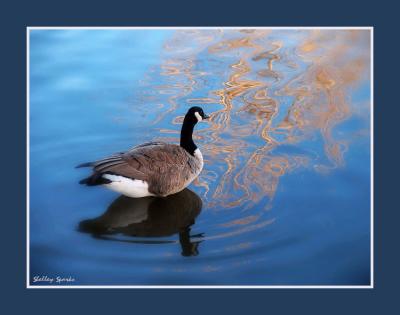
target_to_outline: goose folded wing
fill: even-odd
[[[157,142],[159,143],[150,143],[137,146],[124,153],[118,153],[99,161],[95,162],[94,166],[94,170],[99,173],[110,173],[130,178],[148,181],[152,181],[155,179],[153,178],[170,176],[170,174],[180,174],[183,170],[188,162],[189,158],[186,152],[180,146],[167,144]]]

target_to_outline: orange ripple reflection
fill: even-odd
[[[308,167],[324,173],[345,163],[344,155],[349,145],[348,141],[335,138],[333,129],[353,114],[348,90],[370,78],[369,68],[370,54],[369,31],[341,30],[285,31],[280,38],[276,30],[188,30],[176,31],[174,37],[165,44],[165,59],[159,69],[149,74],[149,81],[144,85],[153,90],[153,103],[163,104],[162,113],[155,118],[154,125],[165,119],[175,124],[181,124],[183,110],[194,104],[200,104],[212,115],[207,128],[195,130],[195,136],[201,139],[201,146],[206,163],[204,171],[195,183],[202,191],[209,209],[249,208],[265,199],[272,201],[282,176],[299,168]],[[320,161],[305,153],[282,154],[275,151],[282,145],[293,145],[319,134],[322,138],[321,152],[328,158],[329,163]],[[160,140],[177,140],[170,137],[176,134],[176,127],[171,130],[162,128]],[[237,225],[254,223],[239,219]],[[157,84],[151,84],[152,77]],[[259,218],[252,214],[247,217]]]

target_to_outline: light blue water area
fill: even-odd
[[[50,284],[44,281],[34,282],[34,276],[73,277],[75,282],[61,284],[134,285],[198,284],[273,285],[369,285],[370,265],[370,91],[368,75],[363,74],[357,82],[347,83],[344,63],[360,57],[365,40],[363,36],[348,45],[348,35],[328,34],[317,41],[312,31],[275,31],[268,33],[229,31],[178,32],[173,30],[32,30],[30,36],[30,284]],[[182,116],[192,105],[201,105],[212,121],[196,127],[195,140],[204,155],[205,165],[199,182],[176,196],[161,201],[142,201],[119,198],[118,194],[101,187],[84,187],[77,183],[91,172],[87,169],[74,169],[76,165],[128,149],[134,145],[153,140],[178,141]],[[325,66],[323,57],[337,48],[349,53]],[[301,51],[302,43],[314,40],[328,51]],[[135,225],[124,224],[124,220],[147,213],[147,220]],[[328,80],[313,81],[321,73],[335,81],[334,85],[325,85]],[[272,69],[279,75],[276,80],[267,63],[272,59]],[[329,108],[327,99],[332,95],[333,102]]]

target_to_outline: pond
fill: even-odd
[[[293,29],[34,29],[30,33],[30,234],[30,285],[56,284],[45,280],[58,277],[73,279],[66,285],[370,285],[371,182],[370,34],[367,30]],[[178,143],[183,117],[190,106],[201,106],[210,117],[208,122],[195,125],[194,140],[204,156],[204,168],[199,178],[184,191],[161,200],[154,198],[135,199],[124,197],[102,187],[88,187],[77,184],[90,173],[88,169],[75,169],[76,165],[129,149],[135,145],[154,140]]]

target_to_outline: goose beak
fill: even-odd
[[[211,117],[207,115],[205,113],[203,119],[209,119]]]

